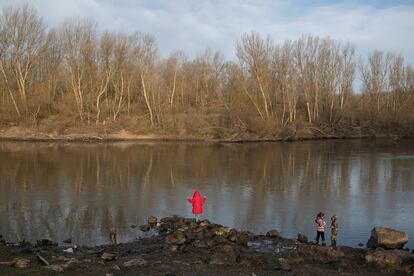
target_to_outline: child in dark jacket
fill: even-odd
[[[323,239],[322,240],[322,245],[325,246],[325,237],[324,235],[326,222],[324,220],[324,213],[320,212],[319,212],[316,217],[315,221],[317,229],[317,233],[316,240],[317,244],[319,244],[319,238]]]
[[[187,200],[188,202],[192,204],[192,212],[195,216],[197,223],[199,219],[199,215],[203,213],[203,204],[205,203],[206,199],[206,197],[201,197],[200,193],[197,191],[195,191],[193,196],[192,198],[188,197]]]

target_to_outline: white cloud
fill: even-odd
[[[130,33],[137,31],[147,32],[156,36],[159,42],[160,51],[165,55],[174,50],[181,49],[192,55],[201,52],[207,47],[214,49],[220,49],[226,56],[233,57],[235,41],[240,38],[242,33],[254,30],[265,36],[270,33],[274,40],[279,42],[289,38],[294,39],[303,34],[310,33],[321,36],[326,36],[343,41],[349,41],[355,44],[359,53],[364,53],[376,49],[386,51],[393,51],[403,54],[409,63],[414,63],[414,24],[414,6],[375,7],[365,4],[339,5],[307,6],[306,1],[236,0],[221,1],[217,0],[206,0],[200,1],[182,0],[168,1],[156,0],[150,1],[140,0],[136,1],[130,0],[102,0],[36,0],[29,3],[35,6],[48,24],[54,26],[60,24],[67,17],[89,17],[97,21],[99,28]],[[1,6],[26,2],[22,0],[0,0]]]

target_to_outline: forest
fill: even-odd
[[[0,17],[0,129],[25,128],[62,135],[78,132],[114,133],[124,130],[137,134],[148,134],[229,139],[255,138],[260,139],[279,139],[319,137],[414,136],[414,69],[405,63],[402,55],[374,50],[365,56],[357,56],[354,45],[308,34],[294,40],[264,37],[255,32],[243,34],[235,44],[235,58],[230,60],[218,51],[207,49],[193,58],[181,51],[176,51],[163,58],[154,35],[138,32],[131,34],[100,31],[96,23],[88,19],[68,19],[59,26],[52,28],[47,26],[34,8],[29,5],[3,7]]]

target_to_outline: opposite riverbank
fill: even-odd
[[[194,219],[173,216],[161,219],[159,223],[155,217],[149,217],[148,224],[140,226],[141,231],[147,232],[147,237],[123,244],[92,247],[77,247],[71,244],[63,247],[51,241],[43,240],[34,245],[22,242],[16,244],[8,243],[4,240],[0,243],[0,275],[54,275],[58,274],[71,275],[227,275],[376,275],[412,275],[414,271],[414,254],[402,250],[366,249],[341,246],[335,248],[315,245],[307,240],[305,236],[298,236],[298,240],[283,238],[277,230],[271,230],[265,235],[256,235],[252,233],[212,223],[206,220],[196,223]]]
[[[181,141],[222,142],[234,143],[247,142],[266,142],[289,141],[315,140],[324,139],[348,139],[385,138],[397,140],[406,138],[413,139],[412,135],[400,133],[393,134],[381,133],[375,133],[371,131],[363,131],[360,129],[356,129],[352,132],[347,133],[337,134],[326,131],[313,127],[309,127],[281,132],[277,134],[260,136],[248,133],[230,134],[223,136],[188,134],[169,134],[162,132],[155,132],[151,133],[143,132],[138,132],[122,129],[118,130],[94,127],[76,128],[72,128],[62,132],[52,131],[40,128],[29,128],[17,126],[0,128],[0,140],[7,141],[49,142],[51,141],[72,142],[104,142],[127,141]]]

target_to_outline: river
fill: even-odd
[[[56,143],[35,142],[0,142],[0,232],[6,239],[15,241],[24,239],[32,242],[44,238],[61,242],[70,237],[75,244],[98,245],[108,242],[109,228],[116,227],[119,242],[131,241],[143,235],[138,229],[129,226],[143,224],[150,215],[161,217],[172,215],[191,216],[191,206],[186,200],[197,188],[207,199],[202,217],[217,223],[261,233],[277,228],[285,237],[296,237],[297,233],[303,233],[313,239],[315,235],[314,218],[317,212],[322,211],[329,227],[331,215],[337,214],[340,228],[338,243],[353,246],[366,242],[373,226],[391,227],[409,233],[410,240],[407,247],[414,247],[414,140],[321,140],[286,143],[256,143],[234,144],[177,142]]]

